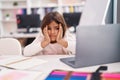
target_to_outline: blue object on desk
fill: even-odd
[[[88,73],[72,72],[70,71],[57,70],[55,70],[51,72],[45,80],[86,80],[88,75]]]

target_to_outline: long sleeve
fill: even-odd
[[[40,52],[43,48],[41,46],[41,42],[43,38],[42,34],[41,36],[42,33],[40,32],[39,34],[32,43],[26,46],[23,51],[23,55],[26,56],[31,56],[35,55]]]
[[[23,55],[26,56],[33,56],[39,54],[61,54],[65,53],[70,54],[75,54],[76,40],[76,39],[75,35],[74,35],[67,31],[65,37],[64,38],[67,42],[68,40],[68,46],[69,47],[65,48],[57,44],[50,44],[45,48],[43,49],[41,46],[41,42],[43,38],[43,35],[40,35],[43,33],[39,33],[39,34],[33,42],[24,48]]]
[[[71,33],[68,31],[67,31],[65,36],[65,40],[68,41],[68,47],[66,48],[69,52],[69,54],[75,54],[76,52],[76,37],[75,33]]]

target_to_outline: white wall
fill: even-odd
[[[87,0],[85,6],[83,10],[83,13],[80,20],[80,24],[78,25],[92,25],[105,24],[105,19],[107,12],[109,6],[110,0]]]

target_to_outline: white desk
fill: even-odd
[[[37,56],[37,58],[39,58],[43,60],[48,61],[35,67],[28,70],[37,71],[38,71],[42,72],[42,76],[41,74],[38,80],[44,80],[52,70],[56,69],[69,70],[75,71],[88,72],[92,72],[96,71],[99,66],[101,66],[101,65],[86,67],[82,68],[78,68],[76,69],[69,66],[65,64],[59,60],[60,58],[69,57],[74,56],[72,55],[40,55],[42,56]],[[108,66],[108,68],[107,72],[120,72],[120,62],[115,63],[109,64],[104,64]],[[9,56],[12,57],[16,57],[14,56]]]
[[[66,55],[44,55],[46,56],[42,55],[37,58],[39,58],[47,61],[47,62],[35,67],[36,68],[32,68],[31,70],[35,70],[43,72],[43,75],[41,75],[40,80],[44,80],[44,79],[52,70],[57,69],[67,70],[78,71],[88,72],[92,72],[96,71],[96,69],[101,65],[93,66],[89,67],[79,68],[76,69],[69,66],[60,61],[59,59],[65,57],[69,57]],[[106,71],[113,72],[120,72],[120,62],[116,62],[118,63],[106,64],[104,64],[108,66],[108,70]]]

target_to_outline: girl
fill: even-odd
[[[57,54],[59,55],[64,54],[68,54],[73,53],[71,52],[75,50],[74,49],[72,50],[68,47],[72,44],[67,40],[67,34],[66,36],[67,31],[66,33],[67,27],[65,21],[62,15],[57,12],[51,12],[47,14],[43,19],[41,23],[41,30],[39,34],[33,42],[29,45],[24,48],[23,54],[26,56],[41,55],[52,55]],[[74,44],[73,46],[75,46]]]

